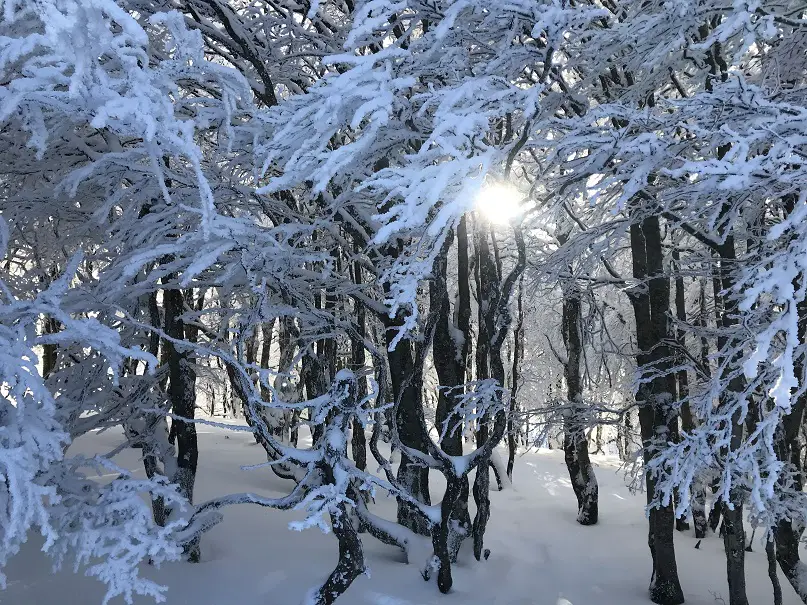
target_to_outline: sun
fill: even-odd
[[[509,224],[522,213],[522,201],[523,197],[519,190],[511,185],[499,183],[484,185],[478,194],[474,208],[481,213],[486,220],[497,225],[505,225]]]

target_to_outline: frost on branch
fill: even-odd
[[[182,555],[182,546],[177,539],[178,533],[186,524],[182,516],[162,527],[153,522],[151,505],[141,497],[145,493],[162,498],[165,503],[180,513],[187,510],[187,501],[161,476],[148,481],[134,479],[129,473],[103,458],[85,459],[79,457],[66,461],[52,472],[61,476],[60,501],[52,510],[60,537],[50,552],[59,566],[72,560],[74,572],[86,567],[85,575],[96,577],[108,586],[103,604],[120,595],[128,603],[132,603],[134,595],[145,595],[163,603],[166,588],[139,576],[139,565],[146,560],[158,566],[162,562],[179,560]],[[118,478],[105,485],[100,485],[81,469],[93,470],[98,474],[118,473]]]
[[[93,461],[65,458],[64,453],[70,439],[70,427],[62,425],[56,408],[70,408],[70,393],[61,393],[55,398],[40,373],[38,351],[42,344],[55,338],[36,332],[40,316],[55,317],[62,326],[57,339],[61,345],[79,344],[98,351],[113,382],[123,361],[134,356],[156,366],[156,359],[141,350],[121,347],[118,333],[91,319],[75,319],[60,308],[61,302],[69,293],[68,285],[74,277],[79,258],[75,258],[68,266],[66,274],[29,300],[16,299],[4,282],[0,281],[0,421],[0,532],[0,565],[5,565],[35,529],[45,537],[44,549],[59,568],[69,552],[75,559],[75,569],[88,566],[87,573],[107,584],[106,600],[122,594],[129,603],[135,593],[161,598],[161,587],[139,577],[138,564],[148,559],[158,562],[175,559],[180,551],[173,534],[177,527],[157,528],[152,521],[150,507],[140,498],[143,492],[153,491],[181,507],[182,501],[173,488],[157,481],[134,481],[102,457]],[[87,466],[95,470],[106,469],[121,472],[122,478],[104,486],[88,479],[80,469]],[[4,246],[7,233],[4,222],[0,222],[0,245]]]
[[[392,348],[417,325],[417,285],[427,278],[448,231],[471,206],[488,172],[500,172],[520,149],[516,134],[536,115],[543,84],[522,86],[524,61],[536,59],[523,52],[513,52],[512,34],[501,30],[501,23],[513,20],[529,30],[545,7],[526,8],[526,14],[481,1],[447,3],[374,1],[359,3],[344,53],[325,58],[329,73],[305,92],[275,106],[267,116],[271,135],[261,148],[268,184],[258,191],[271,192],[311,185],[310,195],[323,197],[335,212],[345,212],[370,227],[371,243],[398,250],[383,260],[381,281],[388,286],[384,299],[390,317],[406,316],[397,336],[389,344]],[[470,52],[463,31],[475,31],[479,52]],[[364,52],[369,45],[377,45],[375,52]],[[509,125],[507,135],[501,129],[506,121]]]
[[[312,418],[323,426],[323,432],[310,449],[305,450],[287,446],[275,438],[259,412],[262,402],[247,374],[231,360],[224,360],[230,367],[233,385],[252,416],[251,422],[271,447],[282,456],[281,460],[303,466],[307,470],[290,494],[284,498],[270,499],[247,493],[235,494],[207,502],[198,507],[184,533],[185,540],[189,541],[221,520],[218,509],[231,504],[251,503],[270,508],[304,510],[308,513],[304,521],[290,523],[290,528],[299,531],[316,526],[326,533],[333,532],[339,543],[339,558],[337,566],[323,584],[310,592],[305,604],[331,605],[365,569],[362,547],[354,515],[358,510],[363,523],[373,523],[372,516],[366,512],[361,493],[379,486],[393,492],[395,488],[378,478],[358,470],[348,457],[347,450],[350,430],[355,417],[363,424],[368,423],[370,395],[359,401],[355,374],[345,369],[338,371],[327,395],[301,403],[286,404],[276,401],[271,404],[275,408],[309,407]],[[383,527],[376,527],[378,532],[384,533]]]

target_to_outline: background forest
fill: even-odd
[[[204,561],[207,532],[243,505],[305,512],[292,526],[332,532],[333,571],[304,597],[308,605],[351,603],[351,583],[365,571],[367,542],[379,541],[408,560],[441,593],[451,592],[462,551],[487,564],[493,491],[507,489],[525,451],[561,449],[577,504],[577,524],[596,525],[602,513],[594,460],[619,458],[626,483],[646,496],[648,599],[662,605],[684,603],[674,540],[675,530],[723,542],[726,604],[748,605],[746,547],[764,550],[774,603],[807,601],[807,576],[799,549],[807,519],[804,485],[807,328],[807,4],[792,0],[0,0],[0,565],[5,566],[35,534],[56,566],[68,565],[105,583],[106,598],[165,597],[146,569],[172,560]],[[217,454],[200,446],[201,426],[253,440],[261,459],[231,473],[256,475],[246,488],[207,500],[194,496],[200,459]],[[276,498],[247,487],[270,477],[288,488]],[[136,451],[138,474],[119,462]]]

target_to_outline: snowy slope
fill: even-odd
[[[492,552],[489,560],[477,563],[465,549],[455,570],[455,590],[449,595],[440,595],[434,582],[425,583],[418,572],[429,552],[422,547],[410,565],[404,564],[402,554],[366,535],[363,540],[371,577],[360,577],[338,603],[351,605],[646,605],[650,568],[642,494],[631,495],[612,459],[594,457],[600,489],[600,524],[586,528],[575,523],[576,503],[560,453],[544,451],[526,454],[517,460],[512,489],[492,493],[492,515],[486,542]],[[302,516],[242,505],[225,511],[226,520],[204,537],[202,564],[176,563],[158,570],[149,568],[143,572],[170,586],[166,602],[171,605],[298,605],[306,591],[329,573],[336,561],[336,540],[315,530],[298,533],[287,530],[287,523]],[[235,491],[252,491],[278,496],[291,486],[266,469],[244,472],[239,466],[266,460],[262,451],[247,434],[200,426],[200,468],[197,484],[197,501]],[[63,571],[52,575],[49,564],[32,542],[8,567],[9,588],[0,594],[0,605],[95,605],[101,602],[103,591],[95,581]],[[681,579],[688,604],[713,605],[727,597],[722,541],[711,534],[697,551],[692,533],[677,535],[677,552]],[[757,543],[747,557],[748,594],[752,605],[772,603],[763,547]],[[70,450],[88,453],[112,449],[122,436],[109,432],[83,438]],[[118,459],[122,465],[142,473],[138,450],[126,450]],[[393,520],[395,502],[384,498],[373,510]],[[783,577],[784,605],[796,605],[800,602]],[[439,476],[432,481],[433,495],[442,488]],[[143,598],[137,605],[153,602]]]

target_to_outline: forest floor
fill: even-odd
[[[369,577],[361,576],[338,602],[343,605],[648,605],[647,586],[651,576],[643,493],[631,494],[615,458],[594,456],[600,496],[600,524],[587,528],[576,524],[576,503],[561,452],[542,450],[527,453],[516,459],[513,487],[491,493],[492,513],[485,544],[492,551],[488,561],[476,562],[466,541],[454,571],[454,591],[442,596],[433,580],[425,583],[419,572],[430,554],[426,543],[415,548],[408,566],[399,551],[363,535]],[[202,563],[175,563],[156,569],[144,565],[143,574],[169,586],[167,605],[299,605],[308,589],[326,577],[336,563],[337,547],[335,539],[314,528],[301,533],[288,530],[289,521],[303,518],[300,512],[280,512],[246,504],[225,510],[225,520],[202,539]],[[271,497],[289,491],[291,484],[274,476],[269,469],[242,471],[239,466],[265,461],[265,456],[250,434],[199,426],[200,454],[196,493],[197,501],[233,492],[251,491]],[[7,567],[8,588],[0,593],[0,605],[101,605],[103,587],[94,580],[72,574],[72,568],[52,574],[49,561],[38,551],[41,541],[32,540]],[[677,559],[686,601],[691,605],[724,605],[728,598],[722,540],[710,533],[698,550],[692,531],[676,535]],[[772,603],[764,546],[758,537],[746,559],[749,601],[754,605]],[[72,446],[71,452],[92,453],[110,450],[122,440],[122,434],[110,431],[81,438]],[[123,467],[142,473],[138,449],[127,449],[116,459]],[[395,500],[381,498],[372,509],[390,520],[395,518]],[[800,601],[780,572],[785,605],[797,605]],[[432,496],[437,501],[443,488],[441,477],[432,475]],[[141,598],[136,605],[154,602]]]

